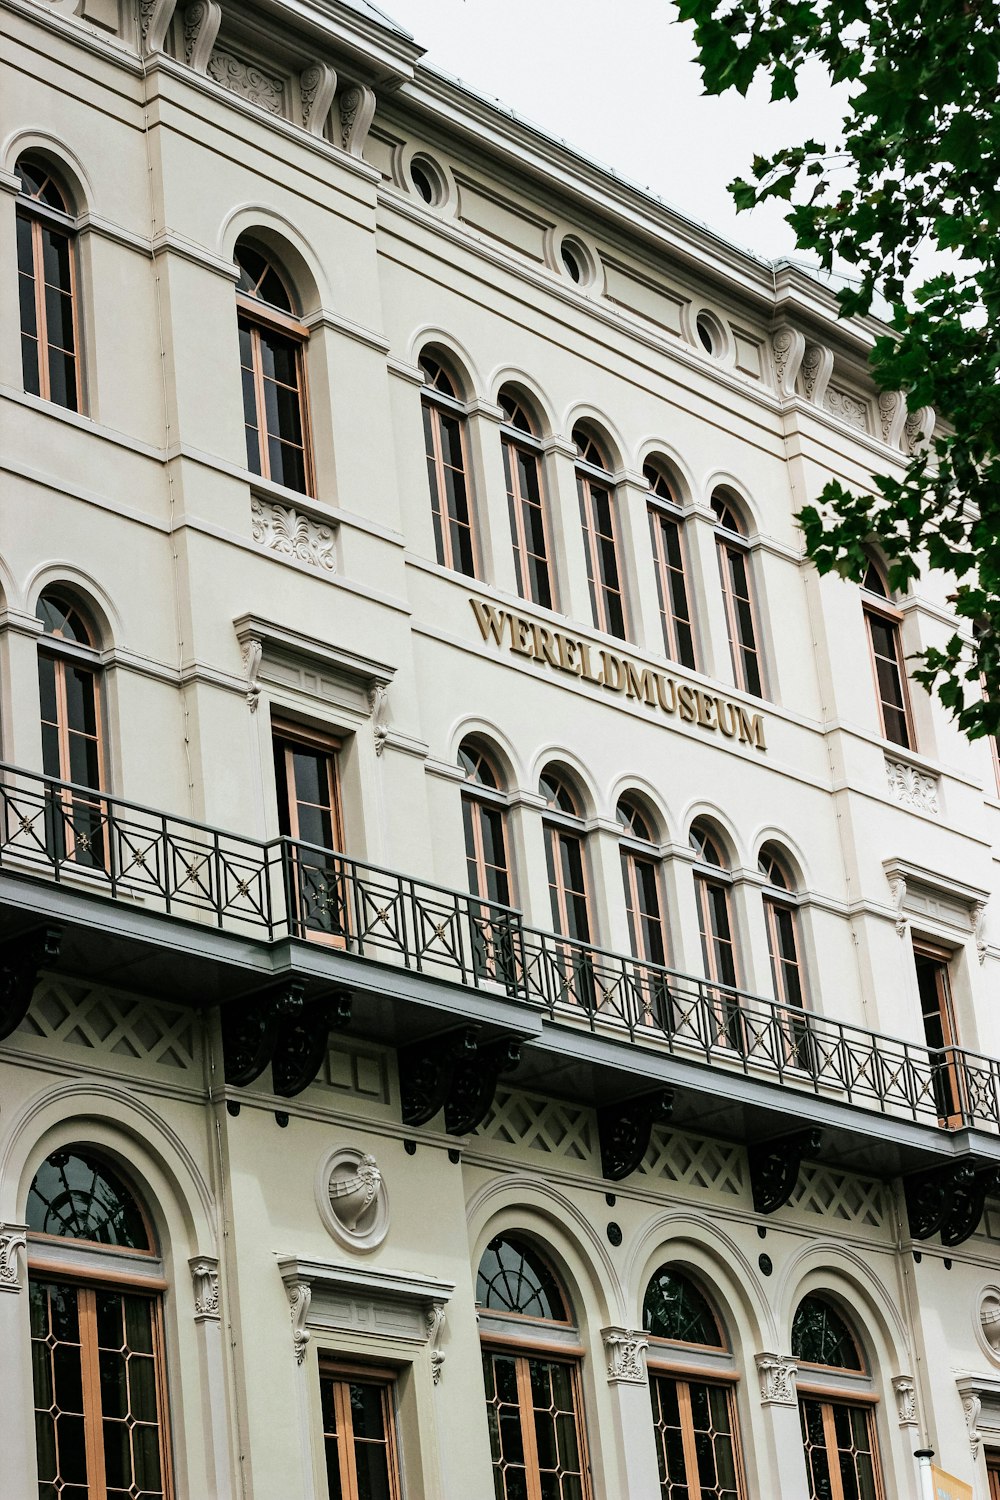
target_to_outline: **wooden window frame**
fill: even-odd
[[[506,1355],[515,1361],[518,1400],[517,1405],[524,1456],[524,1473],[528,1500],[542,1500],[542,1495],[532,1397],[530,1386],[529,1361],[533,1358],[567,1367],[570,1373],[575,1431],[580,1463],[580,1487],[583,1500],[592,1500],[591,1469],[588,1449],[581,1374],[582,1350],[539,1340],[513,1340],[493,1337],[485,1332],[480,1336],[484,1356]]]
[[[579,823],[565,815],[560,815],[550,811],[542,818],[547,847],[551,851],[555,882],[548,881],[551,908],[552,896],[555,892],[560,929],[556,934],[573,942],[593,943],[593,912],[586,832]],[[568,894],[563,876],[562,861],[556,857],[559,851],[558,839],[562,835],[569,835],[577,840],[580,848],[584,903],[587,920],[588,938],[584,940],[570,937],[566,930],[568,926]]]
[[[474,853],[474,860],[478,889],[469,892],[476,898],[485,901],[493,900],[486,891],[486,876],[487,866],[482,828],[483,807],[494,808],[500,814],[504,862],[502,867],[508,888],[509,898],[507,905],[512,907],[516,905],[513,875],[509,856],[508,803],[505,794],[467,782],[461,793],[463,812],[463,832],[465,807],[469,806]]]
[[[683,517],[668,505],[650,497],[647,507],[665,653],[668,661],[698,671],[698,652],[696,648],[694,623],[690,607],[688,569],[688,558]],[[693,659],[689,664],[684,661],[678,638],[677,616],[674,607],[671,578],[677,571],[669,562],[663,537],[663,523],[667,523],[676,527],[681,558],[680,578],[688,611],[687,625],[691,638],[691,654]]]
[[[890,744],[904,750],[917,751],[908,681],[902,646],[902,614],[889,601],[862,590],[862,605],[878,720],[881,737]],[[902,705],[897,711],[902,713],[906,739],[905,743],[890,737],[886,728],[884,705],[878,678],[877,661],[871,625],[872,617],[877,617],[891,628],[895,665],[900,685]]]
[[[734,681],[737,688],[753,697],[764,699],[766,684],[763,656],[759,642],[760,626],[756,587],[751,564],[752,551],[746,539],[741,534],[716,525],[716,545]],[[753,640],[748,644],[742,639],[731,571],[731,554],[737,554],[743,557]],[[760,689],[755,692],[748,682],[743,655],[746,650],[755,658]]]
[[[938,1117],[943,1125],[951,1127],[963,1124],[961,1108],[963,1098],[961,1077],[954,1059],[954,1049],[961,1048],[954,1008],[954,1000],[950,967],[955,957],[955,951],[914,935],[912,945],[915,964],[918,957],[932,960],[936,966],[936,987],[939,1005],[937,1009],[942,1021],[943,1049],[933,1047],[924,1037],[929,1053],[943,1050],[949,1060],[938,1065],[954,1109]],[[921,1020],[923,1029],[925,1018],[921,1001]]]
[[[321,1358],[319,1372],[320,1384],[328,1380],[334,1387],[334,1405],[337,1416],[337,1447],[340,1471],[342,1500],[358,1500],[358,1485],[353,1424],[348,1388],[351,1383],[364,1384],[379,1388],[382,1400],[390,1500],[403,1500],[402,1480],[397,1432],[395,1394],[396,1373],[373,1367],[345,1364],[341,1361]],[[324,1424],[324,1461],[326,1432]]]
[[[42,243],[42,226],[46,224],[64,235],[68,243],[71,312],[74,346],[72,353],[75,372],[76,390],[76,405],[62,408],[80,413],[85,411],[83,372],[79,311],[78,230],[75,218],[20,192],[16,200],[16,215],[25,219],[30,226],[39,375],[39,399],[52,401],[48,352],[49,348],[47,310],[45,304],[44,253]],[[19,335],[25,334],[19,317]]]
[[[263,368],[260,352],[261,330],[269,330],[293,341],[296,345],[295,362],[298,391],[299,413],[302,435],[304,497],[310,498],[315,496],[315,480],[306,353],[310,336],[309,330],[297,318],[237,290],[236,297],[238,326],[246,325],[251,335],[251,354],[260,464],[260,477],[271,483],[282,484],[271,477]],[[295,493],[301,493],[292,487],[281,485]]]
[[[421,406],[431,414],[431,453],[424,456],[432,461],[434,470],[434,490],[431,495],[432,513],[436,507],[440,520],[440,549],[436,548],[438,564],[464,577],[481,580],[481,566],[476,528],[475,495],[469,458],[468,415],[465,404],[428,385],[421,392]],[[449,512],[440,422],[442,412],[447,412],[457,419],[468,514],[468,527],[473,571],[469,574],[456,565],[451,516]]]
[[[700,1368],[695,1365],[685,1365],[655,1358],[651,1342],[647,1360],[651,1407],[656,1380],[670,1381],[677,1387],[684,1469],[682,1483],[688,1494],[688,1500],[702,1500],[698,1458],[690,1394],[691,1384],[715,1386],[725,1391],[729,1419],[738,1500],[747,1500],[747,1487],[736,1397],[739,1375],[733,1370]],[[656,1432],[657,1453],[660,1458],[660,1439]]]
[[[172,1500],[174,1490],[170,1426],[162,1295],[166,1285],[162,1277],[133,1273],[118,1274],[73,1264],[72,1251],[67,1252],[65,1266],[32,1259],[29,1248],[28,1281],[41,1285],[69,1285],[77,1289],[83,1405],[84,1439],[89,1500],[107,1500],[107,1494],[99,1365],[99,1348],[96,1321],[96,1295],[101,1290],[128,1295],[147,1295],[151,1305],[151,1323],[156,1397],[158,1440],[163,1500]],[[43,1243],[60,1243],[59,1237],[38,1236]],[[91,1242],[73,1241],[85,1246]]]
[[[74,667],[85,671],[92,680],[98,786],[84,788],[93,794],[93,801],[76,796],[70,791],[53,792],[52,799],[61,809],[58,825],[63,848],[60,860],[76,861],[78,838],[73,818],[74,805],[91,806],[99,822],[103,814],[103,795],[107,790],[106,755],[104,724],[104,672],[96,649],[64,641],[57,635],[45,634],[39,639],[38,658],[46,657],[53,662],[56,703],[56,729],[59,764],[58,780],[78,787],[71,775],[71,732],[68,720],[67,670]],[[102,848],[95,856],[95,864],[107,868],[111,856],[107,839],[102,835]],[[39,723],[49,723],[41,718],[41,701],[39,707]]]
[[[629,617],[624,584],[619,536],[618,499],[615,484],[610,474],[577,460],[576,475],[589,587],[595,628],[616,640],[629,641]],[[604,580],[601,564],[594,492],[595,487],[607,493],[611,526],[611,542],[618,579],[618,588],[609,588]],[[622,631],[620,635],[609,627],[608,595],[618,596],[622,618]]]
[[[299,745],[327,756],[331,819],[337,848],[330,851],[334,862],[345,857],[342,790],[340,760],[343,742],[338,736],[313,730],[279,718],[271,721],[272,747],[279,741],[284,752],[285,780],[290,838],[298,845],[305,842],[300,838],[294,776],[294,747]],[[327,932],[309,927],[300,910],[297,919],[307,940],[345,949],[350,935],[350,901],[345,903],[343,931]],[[294,896],[297,908],[302,900],[297,881]],[[318,847],[307,843],[307,850]]]
[[[802,1385],[797,1388],[800,1419],[804,1400],[819,1403],[823,1417],[824,1445],[830,1482],[830,1500],[845,1500],[833,1414],[834,1407],[849,1408],[864,1411],[870,1447],[876,1500],[885,1500],[876,1418],[878,1399],[872,1393],[858,1392],[836,1392],[826,1387]],[[812,1495],[812,1484],[808,1462],[806,1458],[807,1484]]]
[[[706,979],[711,984],[728,988],[730,983],[719,976],[714,934],[709,901],[709,884],[716,884],[723,888],[730,931],[735,983],[734,988],[740,988],[741,969],[733,904],[731,897],[733,882],[731,874],[714,866],[695,866],[694,875],[701,930],[703,955],[707,972]]]
[[[501,437],[514,553],[515,579],[520,597],[543,608],[557,609],[558,603],[553,583],[551,557],[552,553],[544,470],[544,451],[537,438],[507,424],[501,424]],[[538,554],[529,548],[524,511],[534,503],[521,493],[519,469],[513,455],[518,449],[531,454],[537,469],[540,512],[545,552],[540,561],[544,564],[550,600],[547,605],[535,597],[527,561],[529,555],[538,559]]]
[[[664,889],[662,861],[652,848],[639,842],[623,837],[620,841],[620,846],[626,907],[633,949],[633,957],[640,962],[665,966],[669,965],[670,949],[664,904]],[[639,860],[653,867],[657,900],[657,917],[664,957],[660,960],[643,951],[634,951],[645,948],[643,918],[639,901],[639,888],[636,865]]]
[[[776,1001],[790,1009],[806,1009],[807,987],[805,981],[805,972],[802,960],[799,903],[786,892],[766,888],[762,896],[768,940],[769,954]],[[801,1001],[795,1001],[789,998],[785,981],[785,972],[789,962],[781,954],[777,917],[778,908],[788,912],[792,920],[792,933],[795,952],[794,967],[798,977]]]

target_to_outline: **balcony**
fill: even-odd
[[[624,1176],[657,1117],[749,1144],[752,1151],[797,1164],[803,1153],[888,1176],[960,1169],[986,1192],[1000,1163],[1000,1062],[956,1047],[937,1050],[525,926],[520,912],[288,838],[258,841],[0,764],[0,929],[7,980],[0,1036],[14,1030],[30,1001],[30,986],[10,978],[46,966],[221,1011],[227,1084],[242,1087],[271,1067],[274,1093],[289,1096],[309,1084],[334,1028],[342,1024],[398,1048],[405,1122],[422,1125],[443,1108],[446,1130],[465,1135],[482,1120],[500,1072],[517,1069],[518,1084],[593,1103],[600,1113],[607,1177]]]

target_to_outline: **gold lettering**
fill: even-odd
[[[738,704],[736,708],[739,724],[739,738],[741,742],[751,743],[761,750],[766,750],[763,722],[762,716],[758,713],[751,716]]]
[[[602,681],[601,676],[593,671],[590,659],[590,649],[588,644],[582,640],[577,643],[581,661],[581,675],[584,680],[600,685]]]
[[[675,710],[677,701],[676,696],[677,685],[674,679],[665,677],[659,673],[655,673],[658,700],[661,708],[664,712],[672,714]]]
[[[651,706],[656,706],[656,694],[652,670],[645,668],[640,672],[631,660],[625,659],[626,687],[626,695],[630,698],[640,698]]]
[[[715,716],[715,701],[700,689],[696,691],[697,709],[697,720],[698,724],[712,730],[717,728]]]
[[[690,685],[681,683],[677,688],[677,699],[680,718],[686,722],[695,722],[697,717],[695,697],[695,691]]]
[[[510,647],[513,652],[530,657],[534,655],[531,640],[531,622],[522,617],[509,615],[510,625]]]
[[[546,627],[533,624],[532,628],[534,644],[534,656],[536,660],[543,660],[553,667],[559,668],[559,660],[554,645],[552,632]]]
[[[579,643],[560,632],[556,632],[556,639],[559,651],[559,665],[562,670],[575,675],[579,675],[581,670],[580,663],[575,660],[575,654]]]
[[[738,720],[735,706],[730,702],[717,696],[715,700],[718,714],[718,723],[722,734],[728,738],[732,738],[737,734]],[[729,718],[727,726],[726,716],[724,710],[728,712]]]
[[[625,685],[625,675],[622,661],[617,655],[606,650],[600,652],[603,664],[601,685],[613,692],[623,692]]]
[[[505,623],[511,621],[511,616],[505,611],[498,611],[491,605],[472,597],[471,602],[484,642],[492,635],[497,645],[501,646]]]

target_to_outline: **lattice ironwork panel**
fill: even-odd
[[[162,1067],[187,1070],[198,1063],[200,1042],[197,1019],[190,1010],[137,999],[115,991],[45,977],[40,981],[27,1016],[18,1030],[22,1033]]]
[[[884,1186],[878,1180],[833,1172],[817,1164],[803,1163],[800,1168],[796,1186],[789,1201],[789,1207],[835,1219],[860,1228],[884,1228],[888,1223],[889,1205]]]
[[[704,1190],[737,1195],[745,1191],[745,1159],[741,1148],[737,1145],[669,1130],[654,1130],[646,1156],[639,1170],[641,1174]]]
[[[480,1137],[506,1144],[544,1152],[571,1160],[592,1163],[596,1157],[596,1121],[592,1111],[561,1102],[499,1088],[490,1113],[478,1131]]]

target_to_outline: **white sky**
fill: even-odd
[[[457,76],[479,92],[499,98],[524,117],[663,198],[690,217],[768,258],[795,254],[793,232],[782,222],[783,206],[768,205],[737,216],[725,187],[734,176],[747,174],[752,156],[812,137],[832,143],[838,136],[841,112],[820,68],[806,75],[810,83],[796,103],[771,104],[766,85],[757,84],[747,101],[732,92],[722,98],[704,98],[693,56],[693,26],[677,24],[670,0],[375,0],[427,49],[425,60]]]

